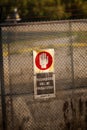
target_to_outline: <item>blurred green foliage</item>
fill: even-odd
[[[3,12],[2,19],[3,20],[5,20],[8,15],[13,11],[16,6],[17,8],[21,18],[22,18],[22,21],[35,21],[42,20],[40,21],[47,20],[54,20],[69,19],[73,19],[86,18],[87,16],[87,0],[0,0],[0,7],[4,8],[3,9],[2,14]]]

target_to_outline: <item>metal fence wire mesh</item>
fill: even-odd
[[[64,130],[87,130],[87,88],[86,90],[87,84],[87,20],[76,20],[72,21],[61,21],[45,22],[29,23],[25,23],[8,25],[1,25],[2,33],[3,56],[4,80],[5,98],[6,108],[7,127],[6,130]],[[34,69],[33,54],[33,50],[40,50],[42,49],[54,49],[54,62],[55,84],[55,97],[44,98],[34,99]],[[2,115],[0,106],[0,116]]]

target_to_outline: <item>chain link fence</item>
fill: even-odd
[[[87,20],[73,20],[71,21],[61,21],[25,23],[12,24],[4,25],[6,24],[1,25],[1,36],[2,36],[1,40],[3,52],[3,65],[4,73],[3,77],[4,81],[4,86],[2,86],[5,90],[5,95],[4,95],[6,106],[6,120],[6,126],[7,126],[5,130],[63,130],[87,130],[87,92],[86,86],[87,88]],[[55,97],[43,98],[35,99],[34,94],[35,96],[34,89],[34,69],[33,54],[33,50],[41,50],[43,49],[54,49],[54,57],[55,89]],[[0,108],[0,115],[2,118],[1,106]]]

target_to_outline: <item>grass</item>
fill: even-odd
[[[19,54],[26,53],[30,52],[28,53],[32,53],[33,50],[35,50],[47,48],[52,48],[56,49],[60,47],[67,47],[71,46],[71,44],[66,44],[68,43],[64,44],[58,44],[46,45],[42,47],[39,46],[35,47],[30,48],[32,47],[28,48],[24,48],[15,50],[11,51],[13,50],[10,51],[10,55]],[[73,47],[87,47],[87,44],[85,43],[76,43],[72,44]],[[9,55],[8,51],[5,50],[3,53],[3,56],[8,56]]]
[[[81,43],[81,42],[85,43],[83,42],[87,43],[87,32],[79,32],[75,35],[77,35],[77,40],[76,38],[77,42]]]
[[[13,33],[9,32],[11,33],[5,33],[7,32],[3,33],[5,39],[7,37],[6,41],[9,43],[13,43],[11,44],[15,43],[14,44],[18,42],[21,44],[21,41],[23,43],[24,42],[28,42],[26,41],[32,42],[33,40],[33,42],[41,40],[47,40],[45,39],[49,40],[47,39],[61,38],[68,37],[71,35],[69,33],[71,32],[65,31],[60,32],[62,31],[60,31],[56,32],[58,31],[53,32],[55,31],[48,31],[50,32],[46,31],[47,32],[17,32]],[[75,33],[72,33],[72,35],[75,35]]]
[[[18,32],[14,33],[14,36],[13,34],[9,33],[8,34],[8,38],[5,40],[4,39],[3,37],[3,54],[5,56],[9,55],[8,54],[9,51],[10,53],[10,55],[19,54],[28,52],[32,52],[32,50],[37,49],[48,48],[52,48],[57,49],[55,48],[60,47],[71,46],[71,44],[67,43],[62,43],[62,44],[58,42],[59,43],[53,44],[55,43],[49,44],[41,44],[45,41],[46,43],[46,40],[50,42],[49,40],[53,40],[61,38],[64,39],[62,38],[67,38],[71,36],[71,35],[76,37],[75,38],[72,45],[74,47],[86,47],[87,45],[87,33],[86,31],[82,32],[74,32],[70,33],[69,31],[65,32]],[[8,40],[6,44],[4,41]],[[4,37],[6,38],[6,32]],[[9,35],[11,34],[11,36]]]

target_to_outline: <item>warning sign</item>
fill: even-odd
[[[33,51],[34,71],[34,92],[35,98],[42,97],[44,98],[49,97],[54,97],[55,95],[55,81],[54,66],[54,49],[49,49],[45,50]]]
[[[41,70],[45,70],[49,68],[52,64],[52,55],[51,57],[50,53],[43,51],[39,53],[38,53],[35,59],[35,63],[37,67]]]
[[[34,75],[36,73],[49,72],[53,72],[54,70],[54,49],[49,49],[45,50],[33,51],[33,55],[34,65]]]

